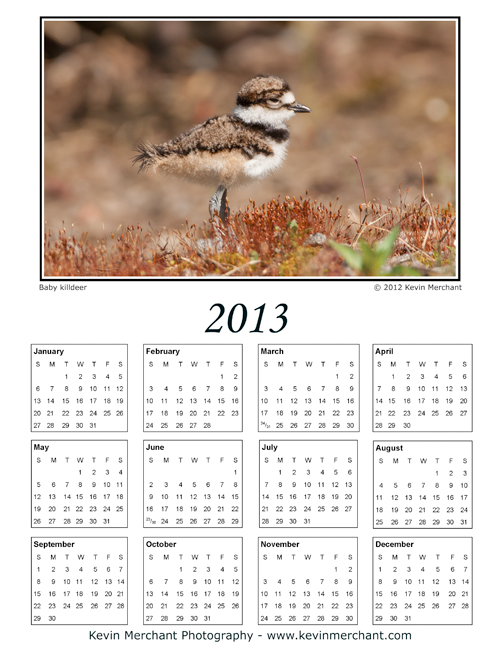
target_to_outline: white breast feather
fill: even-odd
[[[254,179],[262,179],[281,166],[286,156],[288,144],[288,142],[284,142],[282,143],[275,143],[271,144],[273,149],[273,155],[258,154],[252,159],[247,161],[243,168],[243,173],[248,177]]]

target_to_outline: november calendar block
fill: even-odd
[[[318,440],[306,441],[284,440],[260,441],[260,527],[293,527],[302,528],[357,527],[357,441]]]
[[[32,538],[32,624],[45,625],[123,625],[127,624],[127,539],[114,537],[97,537],[93,538],[71,537],[60,538],[56,537],[42,538]]]
[[[321,431],[359,431],[359,345],[315,344],[294,344],[266,345],[258,346],[259,360],[259,431]]]
[[[258,593],[259,625],[310,625],[357,624],[357,539],[352,537],[335,538],[331,537],[319,537],[269,538],[259,538],[259,588]]]
[[[373,624],[442,625],[465,625],[472,624],[472,538],[401,537],[393,538],[373,538]]]
[[[32,344],[31,349],[31,431],[36,432],[90,432],[127,432],[127,344]]]
[[[398,443],[390,442],[374,442],[374,527],[388,528],[423,529],[438,528],[443,530],[472,528],[472,441],[403,441]]]
[[[170,344],[168,345],[144,345],[144,431],[191,432],[242,432],[242,345],[225,344]]]
[[[242,539],[234,537],[205,537],[201,538],[183,537],[169,538],[144,538],[144,624],[193,625],[235,625],[242,624]]]
[[[423,432],[472,432],[472,344],[398,344],[386,345],[374,344],[373,349],[373,419],[374,431]]]

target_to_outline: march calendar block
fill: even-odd
[[[31,349],[31,431],[36,432],[48,431],[55,432],[127,432],[127,344],[32,344]]]
[[[193,625],[235,625],[242,624],[242,539],[233,537],[205,537],[201,538],[183,537],[169,538],[144,538],[144,624]]]
[[[168,345],[144,345],[144,431],[191,432],[242,432],[242,345],[220,344],[170,344]]]
[[[243,442],[235,440],[186,441],[180,440],[168,440],[166,441],[144,441],[144,527],[152,527],[159,526],[177,528],[187,526],[191,528],[211,528],[242,527],[242,462]]]
[[[373,431],[424,432],[472,432],[472,344],[398,344],[386,345],[374,344],[373,349]]]
[[[93,538],[71,537],[60,538],[50,537],[40,538],[32,538],[32,624],[45,625],[96,625],[127,624],[127,539],[114,537],[97,537]]]
[[[308,625],[357,624],[357,538],[350,537],[336,538],[329,537],[271,538],[259,538],[259,599],[259,625]]]
[[[307,441],[278,440],[260,442],[260,527],[293,527],[300,528],[357,527],[357,441],[317,440]]]
[[[350,431],[355,432],[359,431],[359,345],[313,344],[291,344],[271,345],[259,345],[259,431]]]
[[[472,528],[472,441],[403,441],[398,443],[386,442],[374,442],[374,527],[388,528],[423,529],[438,528],[443,530]]]

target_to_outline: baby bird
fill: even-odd
[[[216,190],[208,202],[211,220],[217,213],[225,225],[228,215],[227,192],[230,187],[243,184],[254,179],[262,179],[280,166],[285,158],[288,146],[289,132],[286,122],[297,112],[312,112],[309,108],[297,102],[287,83],[279,77],[267,75],[258,75],[245,83],[238,93],[235,107],[232,114],[211,118],[172,140],[158,145],[142,143],[134,150],[138,153],[133,162],[140,164],[139,171],[151,169],[155,172],[159,170],[173,176],[190,181],[217,186]]]

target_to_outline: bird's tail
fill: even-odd
[[[142,142],[135,147],[134,151],[138,153],[133,159],[133,164],[140,163],[139,172],[145,171],[149,169],[156,170],[160,160],[164,157],[164,151],[162,145],[155,145],[148,143],[142,143]]]

